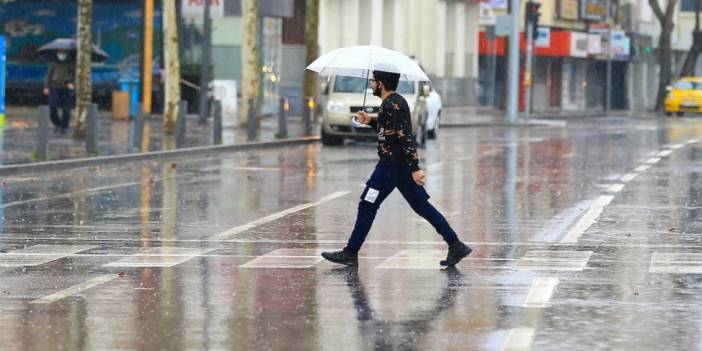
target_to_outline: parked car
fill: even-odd
[[[669,92],[665,100],[665,111],[666,115],[670,116],[674,114],[681,116],[685,113],[702,113],[702,77],[683,77],[673,85],[668,87]]]
[[[326,83],[322,83],[322,91],[326,98],[326,104],[324,108],[321,129],[321,138],[324,145],[342,145],[345,139],[376,139],[376,132],[372,128],[355,122],[354,117],[363,107],[364,93],[366,89],[365,111],[372,117],[377,117],[379,110],[381,99],[374,96],[366,79],[342,76],[330,76]],[[400,81],[396,92],[402,95],[407,101],[411,111],[411,120],[413,133],[416,137],[418,146],[424,145],[426,138],[426,129],[427,113],[425,101],[426,96],[429,92],[423,83],[416,82]]]
[[[432,88],[430,88],[430,92],[426,97],[427,123],[426,121],[427,139],[436,139],[438,135],[440,119],[442,110],[442,103],[441,96]]]

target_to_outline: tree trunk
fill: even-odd
[[[661,111],[663,106],[664,101],[667,94],[667,87],[670,83],[672,76],[672,60],[671,37],[671,31],[664,31],[661,32],[659,43],[659,66],[660,66],[658,90],[655,108],[656,111]]]
[[[244,6],[243,10],[244,28],[244,69],[241,89],[243,98],[240,119],[241,125],[246,125],[248,118],[248,111],[249,109],[248,100],[253,98],[256,103],[254,106],[258,106],[257,100],[259,96],[260,80],[260,74],[261,70],[259,53],[257,45],[257,36],[260,29],[258,24],[257,11],[257,0],[244,0]]]
[[[318,35],[319,9],[319,0],[306,0],[305,29],[306,59],[306,65],[310,64],[319,56]],[[305,70],[304,75],[304,87],[303,104],[306,104],[305,97],[312,97],[316,101],[318,100],[317,91],[317,74],[309,70]]]
[[[87,106],[92,102],[91,87],[91,35],[92,13],[92,0],[78,0],[78,7],[77,49],[76,58],[76,71],[77,103],[76,114],[77,116],[74,133],[75,137],[80,138],[84,137],[85,133],[85,123],[87,112]]]
[[[656,111],[660,111],[663,106],[664,100],[667,94],[667,87],[670,83],[672,76],[672,51],[671,38],[674,27],[673,16],[677,0],[668,0],[666,5],[665,12],[660,8],[659,0],[649,0],[649,4],[660,23],[661,28],[661,32],[659,40],[659,63],[660,69],[658,90],[655,108]]]
[[[165,78],[165,97],[164,120],[164,132],[171,134],[174,132],[178,109],[178,104],[181,98],[180,85],[180,67],[178,43],[178,30],[176,18],[176,1],[163,1],[163,16],[164,20],[163,27]]]
[[[697,0],[695,4],[696,5],[695,12],[695,27],[693,30],[693,42],[689,51],[686,56],[680,76],[682,77],[687,76],[694,76],[697,59],[699,55],[702,50],[702,34],[700,31],[700,16],[701,4],[702,0]]]

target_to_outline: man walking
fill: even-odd
[[[68,52],[60,49],[56,54],[57,61],[52,61],[49,66],[43,91],[44,95],[47,95],[50,108],[50,119],[55,128],[53,132],[59,132],[62,134],[66,134],[70,121],[70,112],[73,105],[75,87],[74,85],[75,67],[74,63],[68,60]],[[59,118],[58,108],[62,108],[62,118]]]
[[[409,106],[404,98],[395,92],[399,82],[400,75],[392,72],[392,65],[385,65],[387,70],[382,70],[384,65],[379,65],[373,72],[373,78],[370,82],[374,95],[383,98],[377,120],[373,120],[364,112],[358,112],[358,122],[374,127],[378,136],[377,147],[380,160],[370,178],[367,182],[359,203],[356,222],[345,249],[339,251],[322,253],[322,257],[332,262],[353,266],[358,265],[358,253],[370,229],[380,205],[396,187],[415,212],[430,222],[449,246],[447,258],[439,262],[443,266],[453,266],[470,254],[472,250],[458,239],[457,235],[442,215],[428,202],[429,196],[424,189],[425,177],[424,173],[419,167],[419,162],[412,132]]]

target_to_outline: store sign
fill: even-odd
[[[548,48],[550,47],[551,35],[551,29],[547,27],[540,27],[536,30],[538,31],[538,35],[535,39],[535,46],[539,48]]]
[[[492,8],[493,9],[497,9],[504,10],[508,9],[508,5],[507,0],[489,0],[489,3]]]
[[[608,14],[609,0],[580,0],[581,8],[581,16],[583,19],[595,21],[602,21],[607,19]]]
[[[494,26],[496,23],[496,19],[491,6],[489,2],[481,2],[480,7],[479,24],[485,26]]]
[[[588,34],[580,32],[570,32],[570,56],[574,57],[585,58],[588,56]]]
[[[224,0],[182,0],[182,13],[183,17],[192,18],[203,18],[204,16],[205,1],[209,1],[210,7],[210,17],[215,18],[219,18],[224,16]]]
[[[612,31],[611,42],[612,57],[618,59],[628,59],[630,55],[630,40],[623,31]]]
[[[559,0],[559,18],[569,20],[579,20],[579,5],[578,0]]]
[[[588,54],[593,55],[598,55],[602,53],[603,52],[602,47],[602,36],[598,34],[588,34]]]

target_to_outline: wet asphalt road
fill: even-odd
[[[447,128],[420,153],[432,204],[442,211],[461,238],[475,249],[455,270],[441,270],[438,264],[446,249],[439,236],[394,192],[383,204],[362,253],[358,270],[345,269],[320,260],[319,251],[342,248],[351,230],[363,184],[376,163],[375,146],[361,143],[329,148],[318,145],[236,153],[222,157],[130,164],[31,176],[3,177],[0,191],[0,348],[4,350],[358,350],[362,349],[471,350],[702,350],[699,326],[702,321],[702,159],[702,119],[642,120],[613,117],[570,121],[564,126],[523,128]]]

